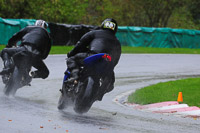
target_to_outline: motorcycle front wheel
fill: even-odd
[[[8,96],[11,95],[15,95],[16,92],[19,87],[20,89],[20,83],[19,79],[23,77],[20,76],[19,69],[16,67],[15,67],[13,72],[10,77],[9,80],[6,84],[4,90],[4,94]]]
[[[87,77],[89,78],[85,79],[83,83],[81,83],[83,84],[79,86],[80,92],[76,99],[75,100],[75,104],[74,108],[75,112],[80,114],[85,113],[87,113],[91,107],[94,101],[94,98],[96,90],[96,84],[93,78],[91,77]]]
[[[57,108],[60,110],[62,110],[66,108],[70,105],[73,104],[73,100],[74,98],[72,94],[70,93],[69,93],[68,89],[69,91],[69,86],[68,86],[64,83],[63,82],[60,98],[59,96],[58,104]]]
[[[61,95],[60,95],[57,108],[60,110],[62,110],[67,107],[68,100],[66,95],[68,94],[66,94],[67,92],[66,93],[67,88],[65,87],[68,87],[64,84],[66,83],[63,83],[61,91]]]

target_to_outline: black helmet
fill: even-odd
[[[108,18],[106,19],[102,22],[101,27],[103,29],[109,29],[113,31],[115,32],[113,33],[116,33],[118,28],[117,22],[113,19],[112,18]]]
[[[35,26],[39,26],[44,28],[47,29],[48,25],[44,20],[38,20],[35,22]]]

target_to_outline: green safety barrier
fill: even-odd
[[[19,30],[29,25],[33,25],[34,24],[36,20],[32,19],[6,19],[0,18],[0,44],[2,44],[6,45],[8,42],[8,41],[12,36],[14,34],[19,31],[21,31]]]
[[[177,29],[167,28],[158,28],[138,27],[134,27],[122,26],[118,28],[118,31],[116,35],[119,40],[123,46],[145,47],[150,47],[169,48],[200,48],[200,31],[198,30]]]
[[[116,35],[120,42],[122,46],[144,47],[149,47],[170,48],[200,48],[200,31],[198,30],[179,29],[165,28],[143,27],[123,26],[119,26]],[[6,19],[0,18],[0,44],[7,44],[9,39],[13,36],[12,35],[19,31],[21,29],[29,25],[33,25],[34,24],[36,20],[34,19]],[[54,30],[48,28],[47,30],[52,32],[51,35],[57,35],[58,30],[54,32],[57,32],[53,34]],[[57,38],[53,38],[55,42]],[[64,39],[70,39],[66,37],[65,37]],[[68,43],[69,40],[64,41]],[[67,31],[70,29],[66,29]],[[77,40],[80,38],[76,38]]]

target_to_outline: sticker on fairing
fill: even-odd
[[[116,24],[110,21],[106,21],[104,24],[104,28],[108,28],[114,30],[115,30],[115,28]]]

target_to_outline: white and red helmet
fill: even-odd
[[[44,20],[38,20],[35,22],[35,26],[39,26],[44,28],[47,29],[48,25]]]

